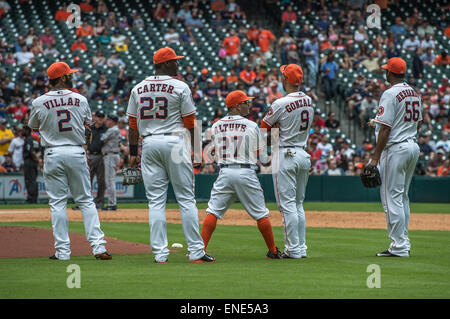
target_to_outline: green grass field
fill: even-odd
[[[305,202],[304,205],[305,210],[330,211],[345,211],[350,212],[355,211],[362,212],[383,212],[381,203],[377,202]],[[450,205],[442,203],[411,203],[411,213],[441,213],[450,214]],[[48,204],[0,204],[0,210],[26,209],[35,208],[49,208]],[[147,203],[120,203],[117,208],[126,209],[148,209]],[[278,210],[276,203],[268,202],[266,204],[269,210]],[[178,204],[174,203],[167,204],[167,209],[178,209]],[[240,203],[235,203],[229,208],[236,209],[244,209]],[[207,209],[207,203],[197,203],[197,207],[200,209]],[[74,205],[69,203],[68,207],[72,207]]]
[[[299,298],[450,298],[450,233],[443,231],[411,231],[412,254],[411,258],[384,258],[374,257],[375,253],[387,248],[388,242],[385,230],[317,228],[307,228],[308,259],[298,260],[265,260],[266,246],[256,227],[246,226],[228,226],[218,225],[207,251],[217,259],[214,264],[189,264],[184,249],[170,255],[168,264],[154,264],[152,255],[114,255],[112,261],[97,261],[91,256],[72,257],[71,261],[55,261],[44,258],[22,258],[0,259],[0,298],[155,298],[180,299],[280,298],[284,299]],[[121,223],[103,222],[102,227],[106,235],[123,240],[144,243],[149,243],[149,229],[147,223]],[[65,282],[70,274],[66,271],[69,264],[78,264],[81,270],[81,289],[68,289]],[[369,275],[366,268],[372,264],[380,265],[381,272],[381,288],[368,288],[365,283]],[[181,225],[168,224],[169,244],[180,242],[186,247]],[[0,223],[0,226],[9,225],[33,226],[51,228],[50,222],[21,222],[17,223]],[[282,227],[274,227],[274,234],[278,247],[282,247]],[[70,232],[83,233],[83,224],[79,222],[70,222]]]

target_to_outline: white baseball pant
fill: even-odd
[[[56,257],[62,260],[66,260],[70,259],[71,250],[68,229],[68,220],[66,212],[67,200],[71,193],[74,200],[81,210],[87,239],[90,243],[94,255],[106,252],[104,234],[101,229],[98,213],[91,194],[90,176],[84,149],[80,146],[61,146],[46,149],[44,154],[44,178],[46,190],[49,197],[53,233],[55,241]]]
[[[116,206],[117,202],[116,195],[116,172],[119,166],[120,162],[120,154],[108,154],[103,157],[105,172],[106,195],[108,198],[108,206]]]
[[[272,164],[274,189],[279,210],[282,216],[283,228],[283,233],[285,248],[284,252],[292,258],[299,258],[306,257],[307,251],[305,232],[305,215],[303,207],[303,203],[305,196],[306,188],[309,176],[310,162],[310,155],[302,148],[297,147],[293,148],[281,148],[275,151],[273,157],[273,166]],[[288,150],[290,150],[291,155],[290,156]]]
[[[410,213],[408,191],[420,152],[419,146],[411,139],[406,142],[395,144],[382,152],[379,165],[382,184],[380,187],[380,194],[381,200],[386,216],[388,235],[391,240],[390,246],[388,250],[393,254],[405,257],[409,255],[410,245],[408,234],[408,229]]]
[[[155,261],[160,262],[167,260],[169,254],[165,210],[168,186],[171,182],[180,210],[182,225],[188,248],[190,260],[200,259],[205,254],[203,241],[199,231],[199,221],[194,192],[194,181],[193,170],[190,157],[190,152],[185,144],[182,136],[175,136],[153,135],[144,138],[143,143],[141,166],[144,184],[149,205],[150,244],[155,257]]]

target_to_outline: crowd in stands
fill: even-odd
[[[334,103],[340,93],[345,102],[348,118],[358,120],[358,125],[364,127],[377,108],[380,96],[387,84],[378,77],[368,78],[363,71],[378,73],[380,63],[393,56],[401,56],[405,51],[414,56],[413,64],[408,66],[414,72],[406,81],[415,87],[417,79],[424,78],[424,67],[430,64],[448,74],[450,58],[445,51],[437,52],[434,34],[440,29],[449,39],[448,12],[431,23],[422,17],[419,12],[397,18],[385,37],[380,32],[370,38],[367,32],[364,1],[296,1],[281,1],[284,9],[278,18],[279,25],[271,28],[268,24],[250,20],[242,2],[233,0],[199,0],[179,2],[160,0],[152,11],[149,19],[168,22],[167,31],[162,35],[167,45],[172,43],[187,45],[198,41],[191,30],[205,28],[206,21],[221,38],[221,49],[215,54],[228,66],[225,73],[220,66],[203,66],[194,72],[191,64],[179,69],[179,78],[190,85],[194,101],[197,105],[207,100],[217,101],[225,98],[230,91],[240,89],[254,97],[249,118],[259,124],[270,103],[284,95],[279,70],[271,63],[274,56],[281,64],[298,63],[304,68],[304,78],[301,90],[312,97],[315,103]],[[82,13],[93,12],[97,18],[94,26],[85,21],[73,31],[77,39],[68,45],[76,57],[65,62],[81,69],[74,77],[74,88],[93,101],[118,101],[119,124],[123,138],[123,162],[125,165],[127,119],[124,114],[128,101],[129,89],[133,79],[127,75],[127,66],[117,53],[127,51],[134,45],[122,30],[129,29],[143,29],[148,22],[136,9],[129,15],[118,19],[102,0],[95,1],[83,0],[80,4]],[[21,170],[20,151],[21,128],[26,125],[32,100],[47,90],[48,82],[45,67],[32,72],[35,56],[40,54],[58,59],[64,58],[56,48],[55,37],[48,27],[39,35],[31,26],[26,34],[20,34],[15,44],[0,40],[0,120],[13,117],[18,123],[10,129],[0,123],[0,172]],[[358,175],[366,163],[374,146],[368,139],[356,147],[344,136],[330,137],[329,133],[339,131],[342,127],[335,113],[330,111],[325,117],[316,111],[308,142],[308,151],[311,155],[312,166],[311,174],[340,175]],[[429,130],[420,135],[419,142],[422,154],[431,160],[416,173],[437,176],[447,176],[449,168],[449,144],[447,135],[450,130],[449,118],[450,90],[448,79],[444,78],[438,87],[431,81],[426,81],[426,87],[417,87],[423,96],[424,124]],[[104,73],[100,74],[96,82],[79,64],[78,54],[87,51],[87,42],[94,38],[98,49],[91,62],[94,67],[105,67],[120,70],[113,80]],[[355,71],[351,88],[345,92],[338,92],[337,77],[345,70]],[[218,107],[204,128],[204,148],[208,145],[209,126],[223,116],[224,110]],[[294,28],[300,16],[305,16],[312,12],[320,16],[315,24],[304,24],[298,29]],[[65,22],[70,15],[65,4],[53,14],[56,21]],[[206,163],[195,173],[212,173],[218,171],[217,165]],[[434,122],[442,125],[442,133],[438,141],[430,140],[431,132],[435,132]],[[14,83],[6,70],[7,65],[15,67],[19,72]],[[0,15],[7,15],[10,9],[6,1],[0,1]],[[259,173],[269,172],[270,163],[261,163]],[[31,90],[24,94],[19,83],[30,83]],[[105,56],[102,46],[111,46],[113,52]],[[254,50],[244,54],[242,49],[249,43]],[[208,9],[213,9],[213,14],[206,19]],[[178,33],[180,23],[185,31]],[[231,22],[238,27],[229,28]],[[265,0],[269,5],[275,1]],[[400,36],[406,37],[400,42]]]

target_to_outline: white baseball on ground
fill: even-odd
[[[183,245],[180,243],[173,243],[171,247],[174,248],[183,248]]]

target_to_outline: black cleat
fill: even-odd
[[[376,254],[377,257],[400,257],[400,256],[393,254],[387,250]]]
[[[117,206],[115,205],[113,206],[107,206],[103,208],[102,207],[102,211],[115,211],[117,210]]]
[[[53,255],[49,257],[49,259],[53,260],[57,260],[59,259],[55,256],[57,255]]]
[[[80,210],[80,208],[77,204],[76,206],[74,206],[73,205],[72,210]]]
[[[191,260],[188,262],[195,263],[213,263],[215,260],[215,258],[205,253],[205,254],[202,258],[195,260]]]
[[[279,249],[278,248],[277,246],[276,249],[276,253],[273,252],[269,250],[266,256],[266,259],[282,259],[282,255]]]
[[[112,259],[112,255],[110,255],[107,251],[105,252],[100,254],[96,254],[95,257],[98,260],[110,260]]]

